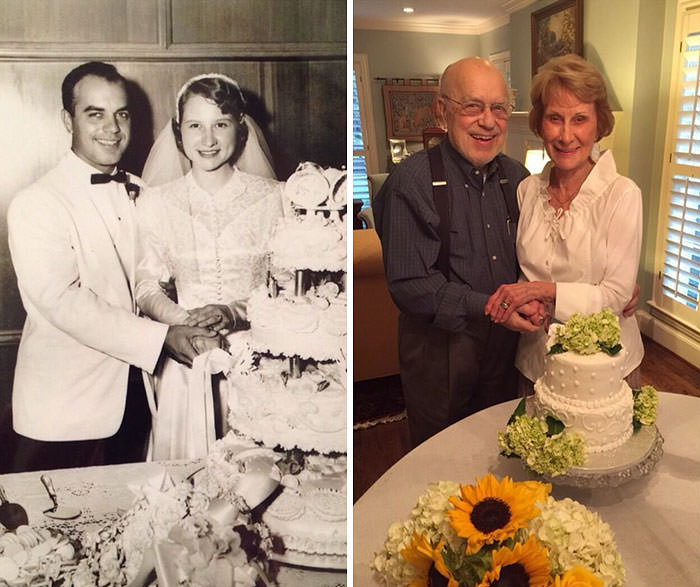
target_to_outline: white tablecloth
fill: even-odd
[[[104,524],[116,518],[133,504],[138,488],[148,483],[158,487],[167,473],[177,483],[203,466],[193,461],[185,462],[174,461],[170,463],[155,462],[56,470],[0,475],[0,483],[5,489],[9,501],[18,502],[26,509],[30,526],[59,528],[68,533],[75,534]],[[63,521],[51,519],[43,514],[44,510],[51,507],[52,503],[40,479],[42,472],[50,477],[56,491],[59,505],[80,509],[82,513],[77,519]]]
[[[700,398],[660,392],[657,426],[664,439],[664,455],[649,475],[616,488],[580,489],[554,485],[552,495],[556,498],[570,497],[599,513],[612,528],[627,571],[627,585],[631,587],[700,585]],[[466,484],[490,472],[499,477],[507,475],[519,480],[536,478],[525,472],[519,459],[508,459],[499,455],[497,432],[503,429],[517,402],[512,401],[489,408],[458,422],[413,450],[386,472],[354,505],[353,558],[354,586],[379,585],[369,568],[374,553],[381,548],[389,525],[408,516],[418,497],[432,481],[451,480]]]
[[[60,505],[78,508],[83,512],[77,519],[64,521],[54,520],[45,516],[42,512],[52,505],[45,489],[40,480],[41,472],[33,472],[5,475],[0,475],[0,485],[5,489],[9,501],[20,503],[27,511],[30,526],[55,528],[72,537],[79,537],[82,532],[104,525],[115,519],[132,505],[136,494],[131,490],[147,483],[158,484],[167,472],[175,482],[185,479],[190,474],[202,467],[201,463],[172,461],[174,462],[157,462],[57,470],[46,472],[52,479]],[[279,564],[277,579],[281,587],[338,587],[346,584],[346,576],[344,572],[305,569]]]

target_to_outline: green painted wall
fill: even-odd
[[[382,83],[374,78],[414,78],[439,77],[446,65],[467,55],[479,54],[479,37],[475,35],[457,35],[371,30],[355,30],[353,37],[353,52],[367,54],[371,83],[372,103],[375,125],[375,132],[380,171],[387,171],[389,163],[389,156],[383,104]]]
[[[652,293],[658,218],[662,199],[661,183],[671,69],[673,57],[673,42],[676,1],[642,0],[640,4],[638,26],[638,38],[630,121],[629,154],[628,175],[633,178],[642,190],[644,198],[644,224],[642,250],[638,278],[643,302],[651,298]]]
[[[478,54],[484,58],[488,58],[490,54],[499,52],[510,49],[510,25],[506,25],[490,31],[479,36],[480,48]]]

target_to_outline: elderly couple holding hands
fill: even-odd
[[[502,154],[511,106],[508,90],[501,74],[488,62],[474,56],[449,65],[441,76],[437,107],[448,137],[432,149],[412,155],[393,170],[373,204],[375,221],[381,240],[389,289],[399,309],[399,351],[401,378],[412,442],[415,446],[450,424],[478,410],[528,392],[542,372],[549,321],[566,321],[574,312],[591,313],[609,307],[620,316],[621,342],[628,352],[625,374],[635,388],[644,348],[634,314],[637,293],[636,280],[642,238],[642,197],[634,182],[618,173],[611,151],[600,151],[596,142],[611,133],[614,123],[604,80],[595,67],[577,55],[566,55],[549,60],[532,79],[529,126],[542,140],[550,160],[540,174],[530,176],[520,163]]]

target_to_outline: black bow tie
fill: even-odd
[[[131,200],[135,200],[139,196],[140,187],[134,183],[128,182],[128,174],[123,170],[118,170],[117,173],[110,175],[111,174],[97,173],[91,174],[91,184],[104,184],[113,181],[124,184],[128,195]]]
[[[103,184],[108,182],[113,181],[120,183],[127,183],[128,177],[125,171],[120,170],[115,174],[111,175],[102,173],[95,173],[91,175],[91,184]]]

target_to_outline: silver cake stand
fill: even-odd
[[[586,454],[584,466],[570,468],[566,473],[557,475],[545,474],[541,475],[546,481],[556,485],[585,488],[616,487],[633,480],[646,476],[655,466],[663,454],[663,438],[655,425],[642,427],[634,432],[628,441],[613,450],[597,453]],[[526,399],[526,412],[533,417],[532,395]]]
[[[586,461],[583,466],[571,468],[564,474],[554,476],[548,475],[542,475],[546,480],[552,484],[586,488],[615,487],[636,479],[642,478],[652,470],[663,454],[663,438],[655,425],[642,427],[633,433],[629,440],[617,448],[606,452],[586,455]]]

